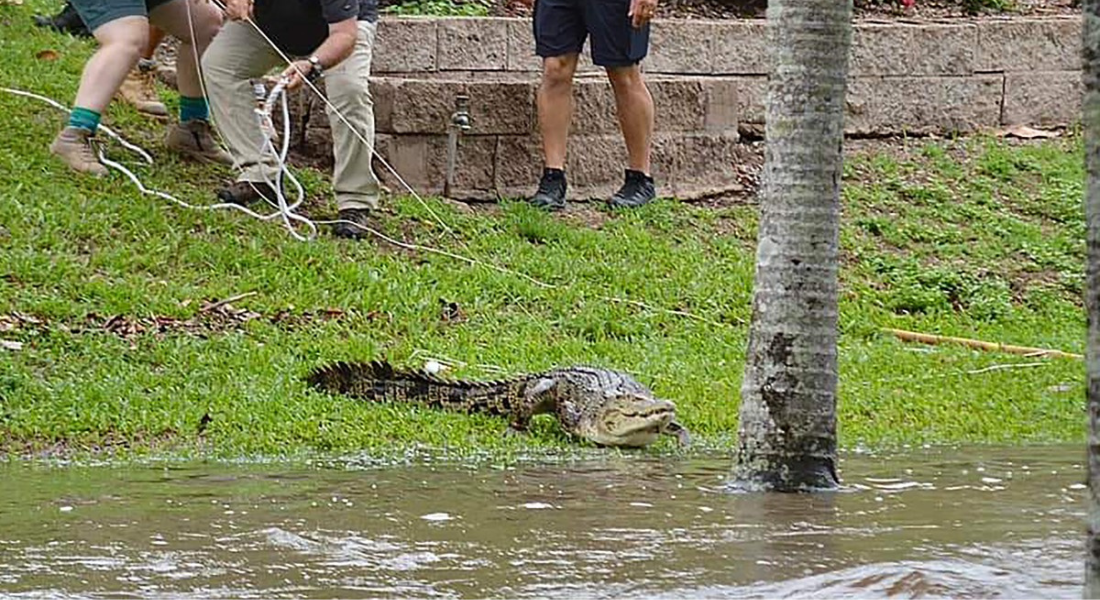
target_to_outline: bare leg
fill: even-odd
[[[165,139],[165,146],[169,150],[197,161],[233,165],[233,157],[220,147],[215,137],[209,117],[209,108],[201,81],[198,62],[221,28],[221,16],[214,4],[203,0],[173,0],[155,8],[150,14],[151,20],[159,27],[181,41],[177,56],[177,88],[180,94],[179,123],[169,129]]]
[[[156,25],[181,41],[177,56],[177,84],[180,95],[190,97],[202,97],[202,87],[199,80],[199,70],[196,61],[196,53],[200,58],[221,26],[221,15],[212,3],[195,0],[175,0],[159,6],[150,13],[150,18]],[[194,30],[193,40],[188,19],[188,7]]]
[[[105,176],[109,172],[99,161],[89,142],[97,130],[100,117],[130,71],[137,62],[148,35],[148,20],[142,16],[126,16],[101,25],[92,33],[100,45],[85,65],[68,124],[59,132],[50,146],[51,153],[59,157],[72,169],[98,176]]]
[[[572,83],[578,60],[578,54],[569,54],[564,56],[545,58],[541,85],[538,90],[537,99],[540,130],[543,141],[544,160],[546,168],[564,169],[566,155],[568,134],[572,115]]]
[[[142,58],[149,60],[153,59],[157,48],[166,35],[165,31],[154,25],[150,25],[149,32],[148,42],[142,55]]]
[[[148,21],[145,17],[135,16],[127,16],[102,25],[92,33],[100,45],[85,65],[74,106],[102,113],[105,109],[130,70],[136,64],[147,41],[148,33]]]
[[[607,70],[608,76],[614,90],[618,117],[628,153],[629,168],[650,175],[650,146],[654,125],[654,103],[638,66],[613,68]]]

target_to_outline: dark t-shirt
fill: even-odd
[[[376,22],[378,15],[378,0],[255,0],[253,7],[254,20],[263,32],[285,53],[297,56],[304,56],[313,52],[329,36],[328,25],[357,16],[360,21]]]

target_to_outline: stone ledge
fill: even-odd
[[[1003,111],[1001,125],[1030,125],[1044,127],[1072,125],[1080,120],[1082,107],[1083,82],[1081,71],[1060,71],[1045,73],[1010,73],[1005,76],[1005,85]]]
[[[372,79],[371,88],[374,97],[377,131],[385,133],[408,134],[446,134],[455,108],[455,98],[462,93],[468,96],[472,127],[467,136],[492,135],[528,135],[537,132],[536,78],[469,73],[465,77],[452,74],[436,77],[414,74],[403,77],[382,76]],[[655,76],[647,82],[656,103],[656,132],[724,132],[737,130],[739,118],[737,83],[733,79],[721,78]],[[605,77],[582,77],[575,82],[572,131],[581,135],[619,132],[613,91]]]
[[[924,23],[855,22],[849,71],[856,76],[940,76],[995,72],[1060,71],[1080,68],[1080,17],[1034,18],[1012,17]],[[540,72],[542,62],[536,57],[530,18],[386,17],[380,20],[374,60],[374,73],[442,71],[501,71]],[[767,75],[768,67],[766,24],[763,19],[731,20],[654,20],[649,55],[642,65],[647,72],[661,74],[728,75]],[[579,67],[582,72],[602,71],[591,63],[587,45]]]
[[[448,127],[458,93],[469,95],[472,129],[461,137],[454,188],[456,197],[481,200],[530,194],[542,163],[535,99],[539,62],[533,55],[530,22],[526,19],[418,18],[382,19],[372,81],[379,151],[419,192],[440,193],[444,184]],[[972,132],[1009,125],[1058,126],[1079,122],[1081,84],[1077,19],[1027,19],[1011,18],[942,23],[857,23],[853,36],[845,131],[849,135],[947,134]],[[738,144],[738,131],[762,132],[767,84],[766,42],[764,21],[692,21],[656,21],[653,36],[653,50],[643,66],[657,109],[652,168],[663,193],[685,198],[720,192],[735,185],[732,163],[745,146]],[[568,165],[572,195],[581,200],[607,197],[621,182],[625,153],[609,82],[584,54],[574,88],[575,100]],[[293,145],[300,155],[331,161],[331,138],[321,102],[307,98],[295,99]],[[380,165],[377,172],[395,184]],[[470,49],[483,43],[482,54]]]
[[[541,171],[542,157],[539,139],[535,136],[501,135],[462,138],[457,155],[452,197],[465,200],[495,200],[501,197],[517,197],[529,195],[537,184]],[[655,136],[653,148],[653,173],[661,194],[688,199],[739,189],[733,163],[743,153],[736,131],[722,134],[659,134]],[[570,137],[570,151],[566,168],[570,175],[570,198],[581,200],[607,199],[621,184],[626,157],[623,141],[619,135],[586,135]],[[419,193],[441,194],[446,175],[446,136],[413,134],[409,135],[378,134],[378,153]],[[386,185],[399,185],[386,168],[375,168]]]
[[[856,76],[913,76],[968,75],[975,71],[978,28],[972,24],[949,25],[941,24],[918,25],[904,24],[880,25],[876,23],[854,27],[850,63],[850,74]]]
[[[1076,70],[1082,67],[1081,48],[1081,17],[1073,18],[1017,19],[990,20],[978,23],[977,58],[976,71],[981,72],[1022,72]]]
[[[972,132],[982,128],[996,127],[999,123],[1003,83],[1001,75],[982,75],[973,77],[855,78],[850,81],[847,98],[847,117],[845,130],[847,134],[957,133]]]
[[[429,18],[381,18],[378,24],[372,58],[372,71],[376,73],[395,72],[416,72],[433,71],[437,69],[436,57],[438,48],[437,35],[437,20]]]
[[[850,77],[846,97],[846,113],[845,134],[852,135],[942,134],[974,132],[984,127],[995,127],[1000,123],[1003,85],[1003,76],[994,74],[963,77]],[[768,82],[763,78],[737,78],[739,110],[743,124],[763,125],[764,121],[764,106]]]

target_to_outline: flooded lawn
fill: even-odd
[[[889,597],[904,598],[1079,597],[1083,575],[1084,445],[915,451],[902,455],[845,455],[840,471],[848,492],[818,495],[729,494],[721,489],[731,458],[656,459],[630,455],[593,461],[495,468],[454,466],[314,468],[256,464],[199,464],[147,467],[32,467],[0,464],[0,596],[20,598],[232,597],[237,598],[660,598]]]

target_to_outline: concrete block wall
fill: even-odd
[[[457,94],[468,95],[473,128],[462,136],[454,184],[457,197],[488,199],[532,192],[541,165],[535,99],[539,68],[529,19],[390,17],[381,19],[376,42],[372,84],[380,153],[418,191],[437,194],[443,187],[448,125]],[[851,135],[943,134],[964,133],[1017,124],[1045,127],[1071,125],[1079,120],[1082,87],[1080,65],[1080,17],[1062,18],[1000,18],[922,23],[856,22],[851,50],[846,129]],[[739,131],[761,131],[768,67],[766,28],[763,20],[679,20],[654,22],[650,55],[643,64],[657,107],[653,168],[664,192],[685,198],[719,192],[735,184],[732,165],[738,152]],[[614,100],[606,78],[585,53],[576,85],[569,163],[571,191],[575,197],[605,197],[621,182],[625,153],[614,112]],[[319,102],[299,102],[300,139],[317,153],[325,154],[326,120]]]
[[[856,22],[851,49],[849,104],[851,133],[968,132],[982,127],[1013,124],[1066,125],[1077,122],[1080,105],[1080,17],[1024,18],[1007,17],[930,23]],[[410,17],[382,20],[379,29],[374,72],[381,76],[457,72],[509,72],[536,77],[541,64],[535,55],[530,23],[527,19],[487,18],[483,19]],[[650,74],[717,77],[736,83],[746,122],[762,122],[768,64],[765,23],[761,20],[669,20],[654,22],[650,54],[643,67]],[[582,55],[582,72],[600,72]],[[1061,98],[1056,106],[1047,106],[1043,98]]]

